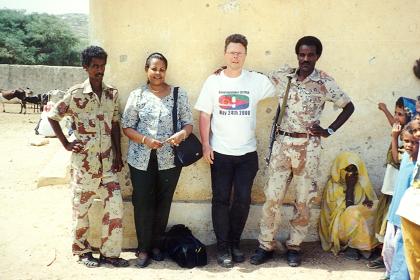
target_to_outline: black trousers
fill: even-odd
[[[212,190],[213,194],[212,203],[212,216],[213,226],[219,248],[229,246],[235,243],[239,243],[248,216],[251,200],[251,191],[254,179],[258,170],[258,157],[257,152],[253,152],[240,156],[236,156],[226,155],[214,152],[214,161],[211,167]]]
[[[165,170],[158,170],[156,151],[152,150],[148,166],[147,171],[142,171],[130,166],[131,179],[133,187],[132,201],[134,208],[134,216],[138,245],[138,250],[149,252],[153,248],[161,248],[161,242],[167,226],[173,196],[181,171],[181,167],[177,167]]]

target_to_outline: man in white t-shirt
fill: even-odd
[[[217,263],[224,267],[232,267],[234,262],[243,262],[245,258],[239,247],[240,238],[248,216],[251,199],[251,191],[254,179],[258,170],[258,156],[256,150],[256,138],[255,133],[257,104],[262,99],[275,96],[275,88],[267,77],[256,72],[246,71],[243,67],[247,53],[247,40],[245,36],[238,34],[232,34],[226,38],[225,43],[224,56],[227,66],[220,74],[209,76],[203,86],[194,109],[200,110],[199,125],[201,138],[203,146],[203,158],[211,165],[212,195],[212,215],[213,225],[217,241]],[[232,191],[234,196],[231,202]]]

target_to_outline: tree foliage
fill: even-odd
[[[44,14],[27,14],[23,11],[18,10],[0,9],[0,64],[32,64],[55,65],[80,65],[80,60],[79,55],[80,51],[79,46],[79,39],[73,34],[68,25],[59,18],[52,15]]]

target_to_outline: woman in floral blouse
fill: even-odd
[[[178,132],[173,131],[172,109],[174,104],[173,92],[175,88],[164,81],[168,64],[166,59],[161,53],[152,53],[146,60],[145,67],[148,83],[132,91],[127,102],[122,119],[123,133],[130,139],[129,144],[127,160],[130,169],[133,188],[132,200],[134,208],[134,217],[138,242],[137,257],[137,266],[146,267],[150,262],[150,258],[157,261],[162,261],[164,256],[160,250],[162,238],[167,225],[173,195],[182,169],[174,165],[174,155],[172,146],[178,144],[190,135],[192,128],[192,115],[186,91],[180,88],[178,94]]]

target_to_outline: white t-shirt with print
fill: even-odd
[[[256,139],[255,134],[257,105],[260,100],[266,98],[275,96],[275,87],[265,75],[247,70],[243,70],[240,76],[233,78],[228,77],[222,72],[218,75],[212,75],[208,77],[203,86],[196,104],[195,109],[212,115],[211,122],[210,144],[214,151],[222,154],[238,156],[251,152],[256,151]]]

